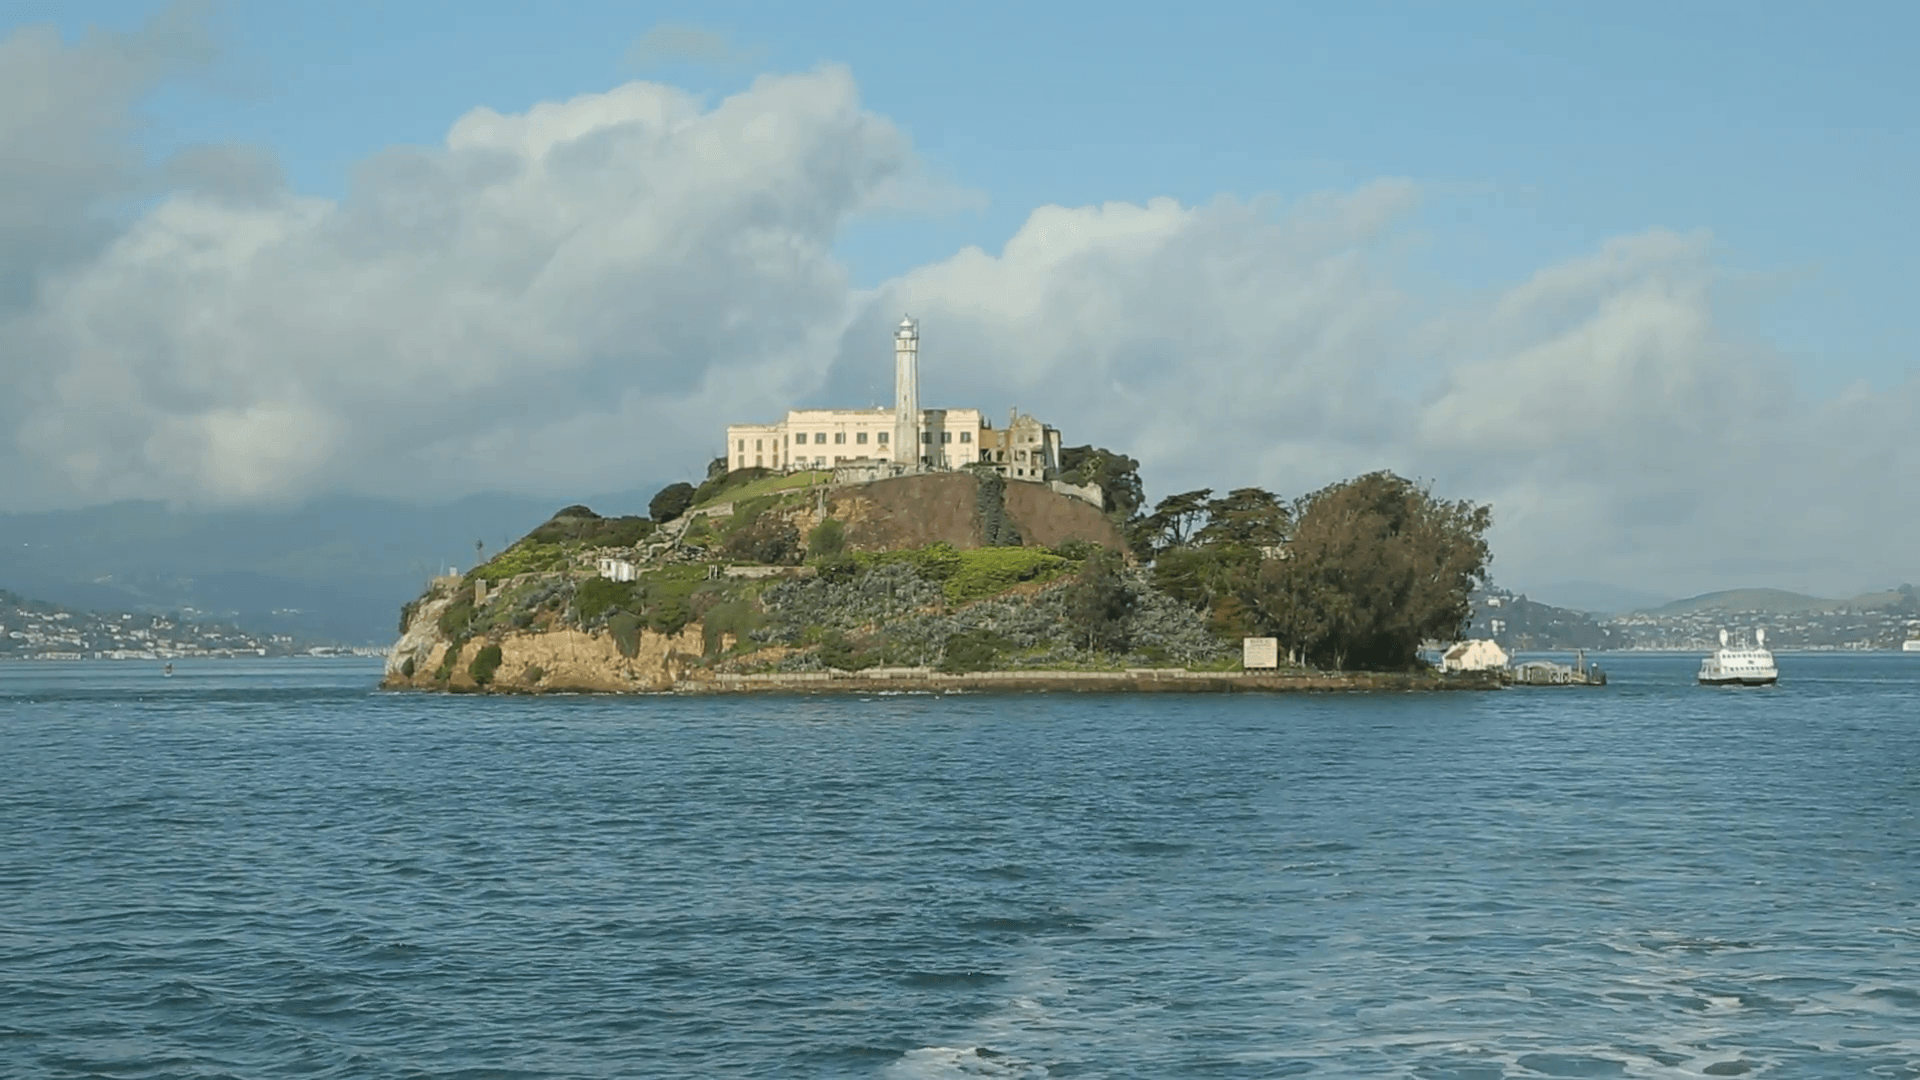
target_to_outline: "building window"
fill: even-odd
[[[759,454],[755,454],[755,467],[760,467],[764,466],[763,455]]]
[[[972,440],[972,433],[969,431],[962,431],[960,434],[960,442],[965,443],[970,443]]]
[[[952,442],[952,437],[953,433],[949,431],[941,431],[941,442],[944,444],[948,444]]]
[[[885,445],[889,444],[890,433],[883,431],[877,433],[876,438],[878,444]]]
[[[868,433],[863,431],[856,433],[856,443],[864,445],[868,443]]]
[[[921,433],[921,443],[930,445],[932,441],[932,433],[923,431]]]
[[[834,440],[835,444],[842,445],[846,444],[846,433],[843,431],[834,433]]]
[[[992,456],[991,452],[983,448],[980,452],[980,461],[985,462],[989,462],[992,460]]]
[[[814,464],[818,467],[823,467],[827,460],[823,456],[816,456],[814,459]]]
[[[756,439],[754,448],[757,452],[763,450],[763,439]]]
[[[824,444],[827,438],[827,434],[823,432],[815,432],[813,440],[815,444]]]
[[[742,455],[738,460],[737,468],[745,468],[745,459]]]
[[[806,437],[804,433],[790,435],[791,440],[796,443],[803,443],[806,441]]]

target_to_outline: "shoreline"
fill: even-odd
[[[1133,669],[1115,672],[1062,670],[1002,671],[948,674],[919,669],[883,669],[879,671],[782,673],[738,675],[723,674],[683,678],[669,687],[648,690],[559,685],[524,686],[515,684],[422,686],[410,679],[383,679],[382,690],[434,693],[511,695],[584,694],[612,696],[667,693],[694,696],[745,695],[837,695],[977,693],[1008,694],[1053,693],[1288,693],[1488,691],[1502,689],[1499,679],[1491,673],[1434,673],[1192,672],[1181,669]]]

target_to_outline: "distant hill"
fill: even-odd
[[[1466,637],[1492,639],[1508,650],[1621,649],[1629,647],[1634,643],[1622,629],[1601,624],[1585,612],[1549,605],[1496,587],[1478,591],[1473,597],[1469,628]]]
[[[1783,590],[1764,588],[1749,588],[1714,592],[1676,601],[1651,610],[1651,614],[1674,615],[1713,611],[1736,612],[1757,612],[1771,614],[1791,614],[1829,612],[1844,606],[1848,602],[1815,597]]]
[[[78,510],[0,514],[0,587],[78,610],[189,614],[226,621],[252,632],[292,634],[305,640],[353,644],[384,643],[393,636],[395,612],[438,570],[473,565],[476,539],[492,554],[576,498],[475,495],[435,506],[356,496],[330,496],[287,509],[178,510],[157,502],[127,501]],[[583,500],[605,513],[644,513],[651,488]]]
[[[1913,604],[1912,586],[1904,586],[1897,590],[1889,590],[1843,599],[1820,598],[1783,590],[1761,588],[1739,589],[1710,593],[1674,602],[1648,611],[1657,615],[1681,615],[1702,612],[1755,612],[1769,614],[1819,614],[1848,610],[1857,611],[1904,607]]]

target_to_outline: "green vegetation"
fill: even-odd
[[[817,470],[791,473],[763,475],[734,484],[719,486],[713,494],[692,504],[691,508],[700,508],[711,502],[732,501],[736,503],[749,499],[808,488],[832,480],[831,471]],[[736,476],[742,473],[768,473],[768,470],[735,470],[730,476]]]
[[[974,629],[957,633],[947,638],[938,669],[946,673],[961,673],[991,670],[999,666],[1003,656],[1016,648],[1015,643],[988,629]]]
[[[1068,592],[1067,607],[1070,619],[1086,637],[1086,647],[1089,651],[1124,652],[1128,646],[1127,621],[1135,606],[1135,596],[1121,575],[1121,560],[1117,554],[1103,549],[1086,560]]]
[[[1060,455],[1061,465],[1059,479],[1074,485],[1095,484],[1101,489],[1105,498],[1107,512],[1119,521],[1131,521],[1145,501],[1144,490],[1136,460],[1121,454],[1088,445],[1062,448]]]
[[[514,544],[469,574],[467,578],[498,582],[526,573],[549,572],[563,569],[570,565],[571,559],[567,546],[559,542],[540,542],[529,537]]]
[[[574,605],[581,622],[590,622],[615,609],[633,607],[643,587],[640,582],[617,582],[596,576],[581,582],[575,592]]]
[[[1006,480],[996,472],[976,469],[976,513],[979,519],[984,545],[988,547],[1018,547],[1023,543],[1022,538],[1006,511],[1004,498],[1006,486]]]
[[[648,620],[649,628],[663,635],[676,635],[693,619],[690,604],[683,598],[671,597],[649,607]]]
[[[731,518],[721,520],[718,530],[724,537],[721,546],[723,553],[732,559],[768,565],[797,565],[803,554],[798,530],[783,517],[765,513],[781,500],[774,497],[764,496],[738,503]]]
[[[762,467],[743,468],[729,471],[724,468],[724,459],[721,459],[721,469],[710,474],[709,478],[695,491],[690,506],[703,506],[718,500],[727,493],[734,492],[751,484],[778,475],[772,470]]]
[[[654,530],[654,523],[645,517],[631,516],[604,518],[582,504],[564,508],[547,521],[530,532],[520,543],[555,545],[573,541],[579,546],[614,547],[631,547],[645,539]]]
[[[1393,473],[1378,472],[1333,485],[1288,504],[1262,489],[1241,487],[1216,500],[1207,489],[1171,495],[1129,525],[1129,538],[1137,554],[1152,561],[1156,589],[1206,613],[1215,632],[1226,638],[1254,632],[1276,636],[1294,661],[1339,669],[1404,670],[1418,666],[1418,647],[1422,640],[1455,638],[1465,627],[1472,589],[1486,578],[1488,509],[1465,502],[1447,502]]]
[[[637,655],[641,628],[641,620],[637,615],[624,611],[615,614],[608,622],[608,629],[622,655],[630,659]]]
[[[649,515],[654,522],[664,524],[680,517],[692,506],[696,489],[691,484],[680,482],[668,485],[655,494],[649,504]]]
[[[807,539],[807,551],[810,556],[828,558],[832,558],[844,554],[846,542],[844,525],[835,519],[827,518],[816,525],[809,533]]]
[[[1000,594],[1022,583],[1048,581],[1071,569],[1072,563],[1045,549],[1011,548],[984,548],[958,552],[959,566],[943,581],[943,591],[950,604],[963,604]]]
[[[410,655],[403,662],[399,671],[404,679],[410,679],[414,676],[416,669],[415,659]]]
[[[719,654],[725,636],[732,635],[737,643],[747,642],[748,635],[762,624],[763,620],[751,596],[708,593],[698,599],[706,601],[698,610],[698,621],[702,623],[704,652],[710,657]]]
[[[499,645],[491,643],[481,648],[467,668],[468,673],[478,685],[485,686],[491,683],[496,672],[502,661],[502,651]]]
[[[440,663],[433,676],[437,682],[444,683],[450,679],[465,644],[465,638],[456,638],[448,644]]]
[[[436,621],[437,628],[443,637],[454,639],[464,636],[469,632],[474,614],[474,593],[471,587],[462,585],[453,601],[442,610]]]
[[[1468,624],[1472,589],[1486,580],[1490,552],[1483,535],[1491,523],[1491,509],[1468,502],[1435,499],[1428,490],[1389,472],[1378,472],[1332,485],[1302,499],[1288,558],[1264,561],[1251,600],[1257,619],[1295,655],[1334,669],[1405,670],[1418,666],[1418,647],[1424,639],[1456,639]]]

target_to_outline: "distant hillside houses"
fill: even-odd
[[[1005,428],[997,428],[976,408],[920,408],[918,401],[918,328],[913,319],[904,317],[895,332],[896,400],[893,409],[791,409],[776,423],[728,425],[726,432],[728,470],[763,467],[778,470],[827,469],[863,471],[870,479],[981,465],[1007,478],[1037,481],[1049,479],[1059,467],[1062,442],[1060,430],[1014,410]]]

